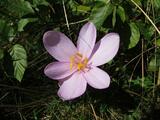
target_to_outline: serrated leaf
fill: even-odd
[[[27,66],[27,55],[25,50],[24,47],[18,44],[17,44],[13,46],[10,52],[11,58],[12,56],[14,71],[14,76],[20,83],[22,79],[26,68]]]
[[[111,14],[113,10],[113,6],[110,2],[107,4],[98,4],[93,8],[89,18],[90,20],[91,21],[95,24],[98,29],[99,29],[110,14]]]
[[[39,19],[35,18],[24,18],[26,19],[21,19],[18,23],[18,31],[20,31],[20,32],[24,30],[24,28],[27,24],[31,22],[34,22]]]
[[[33,11],[32,6],[28,1],[22,0],[8,0],[6,1],[8,4],[7,8],[10,13],[11,14],[18,17],[21,17],[30,13],[34,13],[34,9]]]
[[[133,22],[132,22],[129,24],[131,32],[130,41],[128,48],[130,49],[136,46],[140,39],[140,33],[139,29],[135,23]]]
[[[117,13],[122,21],[123,22],[125,22],[126,19],[125,12],[124,8],[122,6],[118,6],[117,11]]]
[[[112,19],[112,23],[113,29],[115,27],[116,19],[116,8],[117,10],[116,6],[114,6]]]
[[[2,20],[0,20],[0,41],[11,41],[13,39],[14,35],[14,30],[6,21]]]

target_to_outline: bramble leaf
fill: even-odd
[[[140,33],[139,29],[135,23],[133,22],[132,22],[129,24],[131,32],[130,42],[128,48],[129,49],[130,49],[136,46],[140,39]]]
[[[33,18],[23,18],[25,19],[21,19],[18,23],[18,31],[21,31],[19,32],[23,31],[24,27],[29,23],[32,22],[34,22],[39,19]]]
[[[98,29],[99,29],[110,14],[111,14],[113,10],[113,6],[109,1],[108,4],[98,4],[93,8],[89,18],[90,20],[91,21],[95,24]]]
[[[1,20],[0,18],[0,41],[11,41],[13,39],[14,35],[14,30],[5,20]]]
[[[117,11],[116,11],[123,23],[124,22],[125,22],[126,19],[125,12],[124,8],[122,6],[118,6],[117,9]]]
[[[9,11],[11,15],[12,14],[14,16],[21,17],[30,13],[34,13],[34,9],[33,11],[32,6],[30,3],[30,2],[23,0],[7,0],[6,2],[8,3],[7,10],[8,8],[8,13]]]
[[[14,76],[20,83],[22,79],[26,68],[27,66],[27,55],[25,50],[24,47],[18,44],[17,44],[13,46],[10,52],[11,58],[12,56],[14,71]]]

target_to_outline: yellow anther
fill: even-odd
[[[86,59],[85,57],[83,64],[84,62],[85,67],[87,65],[88,61],[87,57]]]
[[[71,56],[70,59],[70,70],[72,70],[74,62],[74,56]]]
[[[80,62],[81,63],[78,63],[77,67],[79,71],[83,69],[84,69],[84,64]]]
[[[81,58],[83,57],[82,54],[78,53],[76,53],[77,56]]]
[[[87,67],[88,59],[89,58],[84,58],[84,60],[82,54],[78,53],[76,53],[76,54],[70,57],[70,70],[72,70],[74,65],[75,66],[76,66],[78,70],[79,71],[83,70]]]

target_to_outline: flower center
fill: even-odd
[[[89,59],[85,57],[85,59],[82,54],[78,53],[76,53],[76,54],[70,57],[70,70],[72,70],[74,66],[79,70],[77,71],[83,71],[87,66],[88,60]]]

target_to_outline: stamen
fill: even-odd
[[[75,54],[81,58],[83,57],[82,54],[78,53]]]
[[[87,65],[88,61],[87,57],[86,59],[85,57],[83,64],[84,62],[85,67]]]
[[[72,70],[74,62],[74,56],[71,56],[70,59],[70,70]]]
[[[84,64],[80,62],[81,63],[78,63],[77,67],[79,72],[81,70],[84,68]]]
[[[83,60],[83,55],[79,53],[76,53],[76,54],[70,57],[70,70],[72,70],[74,65],[77,67],[78,71],[84,70],[87,66],[88,60],[89,59],[85,57]]]

